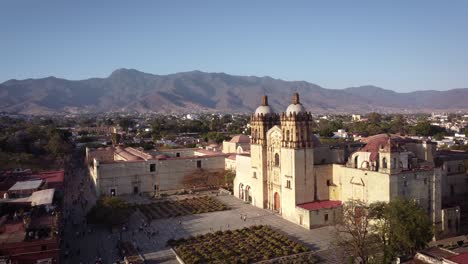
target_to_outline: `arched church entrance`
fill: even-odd
[[[243,200],[244,200],[244,188],[242,182],[239,186],[239,198]]]
[[[250,203],[252,203],[252,198],[251,187],[247,185],[245,189],[245,200]]]
[[[274,208],[272,208],[276,211],[280,212],[281,207],[280,196],[276,191],[274,194]]]

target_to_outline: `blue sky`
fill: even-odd
[[[455,88],[468,87],[468,1],[230,1],[46,1],[5,0],[0,2],[0,82],[11,79],[37,78],[51,76],[73,79],[108,76],[116,68],[132,68],[149,73],[162,74],[194,70],[242,75],[269,76],[286,80],[306,80],[330,89],[371,84],[401,92],[426,89],[445,90]]]

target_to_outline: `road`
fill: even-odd
[[[97,198],[90,181],[89,174],[83,160],[83,153],[75,152],[68,161],[64,164],[65,170],[63,218],[62,247],[61,263],[81,264],[94,263],[99,256],[102,260],[102,263],[112,263],[118,259],[116,246],[119,236],[118,232],[113,234],[108,230],[87,225],[85,216],[89,209],[94,205]]]

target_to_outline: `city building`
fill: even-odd
[[[57,194],[62,197],[64,175],[64,171],[50,171],[37,173],[27,170],[25,171],[16,172],[8,171],[0,174],[0,191],[2,194],[2,199],[0,199],[0,206],[2,214],[0,217],[0,263],[22,263],[26,264],[47,263],[59,263],[60,243],[59,233],[60,231],[60,213],[55,200]]]
[[[94,184],[97,195],[110,195],[135,194],[146,193],[157,195],[162,191],[181,189],[187,188],[187,182],[192,178],[202,174],[205,175],[223,173],[225,168],[225,159],[230,154],[203,149],[194,148],[184,149],[172,149],[157,151],[146,151],[130,147],[116,146],[118,147],[111,147],[94,149],[86,148],[86,160],[92,180]]]
[[[343,203],[358,200],[369,204],[375,202],[388,202],[399,197],[415,200],[426,210],[434,225],[438,236],[449,236],[459,232],[460,208],[456,203],[446,203],[442,200],[451,192],[450,185],[442,164],[436,163],[436,144],[429,141],[419,140],[393,135],[382,134],[362,139],[360,143],[344,144],[333,146],[320,144],[319,140],[312,134],[312,117],[300,103],[298,94],[294,94],[292,102],[282,114],[274,113],[265,95],[261,104],[251,117],[251,138],[250,155],[236,155],[236,176],[234,182],[234,195],[258,207],[272,210],[288,220],[307,228],[333,224],[339,219]],[[459,167],[457,171],[462,179],[468,178],[465,167]],[[466,194],[467,187],[453,192]]]

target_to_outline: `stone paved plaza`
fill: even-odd
[[[241,201],[232,196],[218,196],[217,198],[225,204],[232,208],[232,210],[193,215],[165,219],[153,220],[147,230],[156,231],[158,234],[154,237],[149,236],[143,232],[134,232],[130,235],[130,231],[124,233],[123,238],[135,241],[135,242],[145,257],[149,260],[152,258],[160,260],[152,263],[158,263],[162,260],[169,259],[170,254],[165,246],[166,241],[172,238],[176,239],[193,235],[202,234],[214,231],[232,229],[237,229],[253,225],[268,225],[282,232],[292,238],[301,242],[320,255],[329,257],[327,251],[333,236],[333,227],[325,227],[309,230],[292,223],[269,211],[257,208]],[[143,217],[141,214],[137,213],[132,216],[130,229],[137,229],[140,224]],[[247,216],[245,221],[241,220],[241,215]],[[164,263],[178,263],[169,261]],[[157,251],[161,251],[159,255]]]
[[[220,230],[237,229],[253,225],[268,225],[293,239],[301,242],[315,252],[319,258],[325,259],[322,263],[343,263],[332,258],[336,258],[336,250],[328,249],[333,237],[334,227],[326,227],[310,230],[305,229],[284,219],[270,211],[257,208],[229,195],[214,196],[232,209],[231,210],[154,220],[142,227],[145,217],[138,211],[131,216],[127,230],[122,232],[94,227],[87,227],[81,224],[76,228],[72,226],[70,221],[65,225],[64,236],[64,247],[61,252],[70,251],[70,257],[63,259],[65,263],[93,263],[97,256],[102,257],[104,263],[113,263],[119,259],[116,248],[117,241],[121,238],[125,241],[131,241],[136,245],[148,263],[178,263],[172,251],[166,247],[166,241],[172,238],[176,239]],[[95,195],[90,186],[87,171],[79,164],[72,164],[67,173],[67,182],[65,200],[66,208],[71,208],[70,217],[79,223],[83,220],[86,213],[96,199]],[[71,205],[72,197],[80,197],[78,187],[83,180],[85,182],[82,196],[91,202],[85,209]],[[148,197],[132,196],[122,197],[130,203],[146,203],[151,202]],[[169,196],[168,199],[182,199],[190,197],[191,195]],[[84,235],[76,235],[77,231],[83,231],[92,228],[92,232],[83,232]],[[246,216],[246,221],[241,220],[241,215]]]

